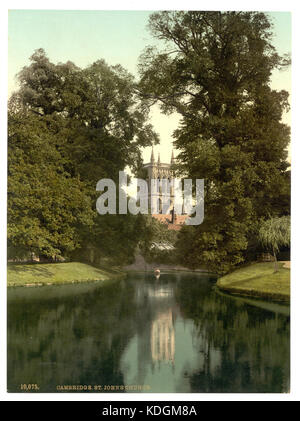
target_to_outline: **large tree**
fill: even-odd
[[[139,237],[141,221],[128,215],[120,218],[109,215],[99,216],[96,211],[96,200],[99,195],[96,191],[96,182],[102,178],[110,178],[117,181],[119,172],[127,166],[136,172],[142,163],[140,148],[159,140],[148,121],[148,105],[137,95],[133,76],[120,66],[110,66],[100,59],[83,70],[70,62],[55,64],[50,61],[43,50],[39,49],[31,56],[31,64],[23,68],[18,76],[20,87],[11,97],[9,103],[9,229],[12,251],[34,248],[35,253],[61,254],[90,245],[97,248],[100,255],[113,255],[113,242],[122,255],[120,261],[129,255]],[[121,231],[124,235],[124,242],[129,241],[126,254],[119,248]]]
[[[85,185],[79,178],[73,177],[64,169],[64,160],[56,147],[57,140],[45,122],[35,115],[25,112],[9,115],[8,125],[8,255],[11,259],[17,257],[21,258],[31,253],[51,257],[65,255],[76,249],[80,243],[80,230],[91,228],[93,221],[91,201]]]
[[[46,120],[52,131],[56,135],[59,149],[69,165],[68,169],[72,175],[80,175],[83,179],[91,181],[94,187],[96,182],[103,176],[118,177],[118,172],[128,164],[134,171],[141,161],[141,155],[140,148],[158,141],[158,137],[147,120],[149,109],[137,96],[133,76],[120,66],[110,66],[103,60],[99,60],[84,69],[79,68],[70,62],[55,64],[50,62],[43,49],[38,49],[30,58],[31,64],[23,68],[18,75],[20,89],[10,98],[10,110],[17,111],[24,108],[30,112]]]
[[[272,44],[272,26],[267,14],[256,12],[225,12],[173,11],[153,13],[150,18],[149,27],[154,37],[166,42],[162,52],[152,47],[147,48],[141,57],[139,68],[141,77],[139,88],[142,96],[152,104],[158,102],[164,113],[176,112],[182,115],[180,125],[174,133],[175,145],[180,151],[178,158],[178,172],[194,179],[205,178],[205,215],[203,225],[192,227],[184,227],[181,231],[178,244],[183,264],[193,267],[204,265],[213,270],[224,272],[243,261],[249,237],[256,228],[258,221],[270,215],[281,215],[289,212],[289,196],[287,150],[289,139],[289,129],[281,120],[283,112],[288,109],[288,92],[270,89],[272,71],[290,64],[288,58],[279,56]]]

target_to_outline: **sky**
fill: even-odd
[[[8,96],[17,88],[16,75],[22,68],[30,63],[29,58],[37,48],[43,48],[50,60],[55,63],[71,61],[80,67],[85,67],[102,58],[110,65],[120,64],[137,77],[137,65],[139,56],[147,45],[152,45],[159,42],[153,39],[147,28],[148,17],[153,11],[143,10],[138,11],[78,10],[9,10],[8,15]],[[151,121],[160,136],[161,141],[160,145],[155,147],[155,154],[160,153],[162,162],[170,162],[172,147],[172,133],[177,126],[180,118],[178,115],[166,116],[160,113],[159,108],[154,106],[151,113]],[[287,12],[270,12],[274,25],[274,38],[273,43],[280,54],[291,53],[291,14]],[[272,78],[272,88],[277,89],[284,89],[291,92],[291,70],[275,71]],[[148,162],[150,158],[151,148],[147,147],[143,151],[144,162]],[[284,122],[290,124],[290,113],[284,116]]]

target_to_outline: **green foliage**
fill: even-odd
[[[287,158],[287,147],[289,143],[289,128],[281,122],[282,113],[288,109],[288,92],[276,91],[269,87],[272,70],[283,68],[289,64],[289,59],[278,55],[271,43],[272,27],[268,17],[260,12],[183,12],[159,12],[151,15],[149,25],[153,35],[166,42],[166,50],[161,52],[149,47],[141,57],[139,68],[141,76],[140,87],[141,96],[151,103],[158,102],[164,113],[178,112],[182,116],[179,128],[174,132],[175,144],[179,151],[176,172],[194,179],[205,178],[205,213],[203,225],[184,228],[179,235],[177,246],[182,263],[192,268],[202,266],[223,273],[244,261],[247,251],[249,238],[258,222],[269,216],[279,216],[289,214],[289,176]]]
[[[156,219],[149,215],[150,216],[144,216],[145,228],[143,235],[141,238],[139,245],[140,250],[143,256],[148,263],[155,262],[160,263],[171,264],[177,263],[178,257],[175,250],[174,246],[177,238],[177,231],[169,230],[166,224],[162,223]],[[168,246],[164,249],[160,249],[159,247],[163,247]]]
[[[275,260],[275,272],[278,269],[277,264],[277,260],[276,255],[279,251],[280,247],[290,245],[290,216],[283,216],[281,217],[272,218],[267,220],[262,223],[259,229],[259,238],[262,244],[273,251],[273,253]]]
[[[66,160],[69,172],[93,183],[93,189],[95,183],[104,176],[117,177],[118,171],[123,169],[127,165],[134,168],[141,163],[140,147],[159,141],[157,135],[147,121],[149,108],[137,96],[135,92],[135,84],[132,76],[120,66],[108,66],[104,60],[99,60],[85,69],[80,69],[70,62],[56,65],[50,62],[43,50],[39,49],[31,56],[31,65],[22,69],[19,74],[20,88],[10,99],[10,111],[16,111],[24,108],[46,120],[57,137],[60,149]]]
[[[61,255],[79,246],[79,237],[78,230],[84,226],[91,226],[93,215],[91,209],[91,202],[84,185],[78,178],[73,178],[65,171],[62,158],[56,147],[56,138],[48,128],[46,123],[37,116],[27,113],[18,113],[9,115],[8,153],[8,257],[24,257],[28,252],[48,256]]]
[[[71,255],[72,260],[81,261],[87,261],[97,265],[120,266],[127,264],[133,263],[136,248],[140,242],[144,242],[148,234],[148,228],[144,216],[140,214],[136,215],[126,214],[128,215],[98,215],[96,216],[92,230],[88,228],[81,232],[82,245],[75,251]]]
[[[122,218],[103,217],[97,214],[95,204],[98,195],[95,190],[97,181],[102,178],[118,179],[118,173],[128,165],[134,172],[141,167],[141,148],[159,140],[148,121],[148,106],[137,97],[133,77],[120,66],[109,66],[101,59],[85,69],[80,69],[70,62],[55,65],[49,61],[43,50],[39,49],[32,56],[30,65],[23,68],[19,75],[20,89],[13,94],[9,102],[8,136],[9,140],[9,177],[8,220],[9,256],[14,257],[33,252],[50,256],[61,254],[71,256],[74,251],[96,246],[99,256],[114,255],[121,262],[129,258],[139,238],[139,220],[130,216]],[[128,248],[122,246],[128,239]]]

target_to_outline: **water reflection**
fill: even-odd
[[[151,353],[153,362],[161,361],[174,363],[175,351],[175,331],[173,321],[173,315],[171,309],[168,310],[157,315],[157,318],[152,322],[151,329]]]
[[[8,391],[20,391],[20,383],[39,383],[40,392],[57,392],[57,385],[95,385],[103,387],[89,392],[137,392],[286,392],[289,388],[289,319],[286,307],[262,302],[245,301],[219,294],[214,289],[214,280],[202,275],[180,274],[171,275],[162,273],[158,280],[153,276],[136,275],[107,287],[101,287],[97,284],[54,286],[30,289],[16,288],[8,290]],[[132,385],[140,386],[140,389],[128,388]]]

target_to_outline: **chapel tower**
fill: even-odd
[[[152,149],[150,161],[143,166],[147,171],[148,194],[149,206],[150,209],[157,208],[157,212],[152,213],[151,211],[152,216],[164,223],[168,224],[168,228],[178,230],[185,221],[188,215],[179,215],[175,214],[174,205],[174,187],[170,186],[169,192],[170,194],[170,201],[168,205],[164,206],[167,202],[168,196],[162,188],[159,183],[162,179],[171,181],[174,177],[172,166],[175,164],[174,152],[172,149],[172,153],[170,163],[162,163],[160,159],[160,152],[158,155],[157,162],[155,159],[153,145]],[[152,190],[153,184],[152,186],[151,180],[156,180],[157,184],[154,191]],[[153,205],[153,202],[157,202],[157,206]]]
[[[167,212],[163,205],[168,202],[167,201],[168,196],[160,184],[161,179],[171,181],[174,176],[173,175],[172,166],[175,162],[173,150],[170,163],[162,163],[160,159],[160,153],[158,153],[158,158],[156,162],[155,160],[153,146],[152,148],[151,157],[150,162],[144,165],[144,167],[147,171],[148,194],[150,210],[155,207],[153,202],[157,201],[157,213],[153,214],[153,216],[157,214],[166,214],[172,214],[174,206],[174,190],[172,186],[170,189],[170,203],[167,210]],[[154,187],[150,180],[154,180],[158,183]]]

